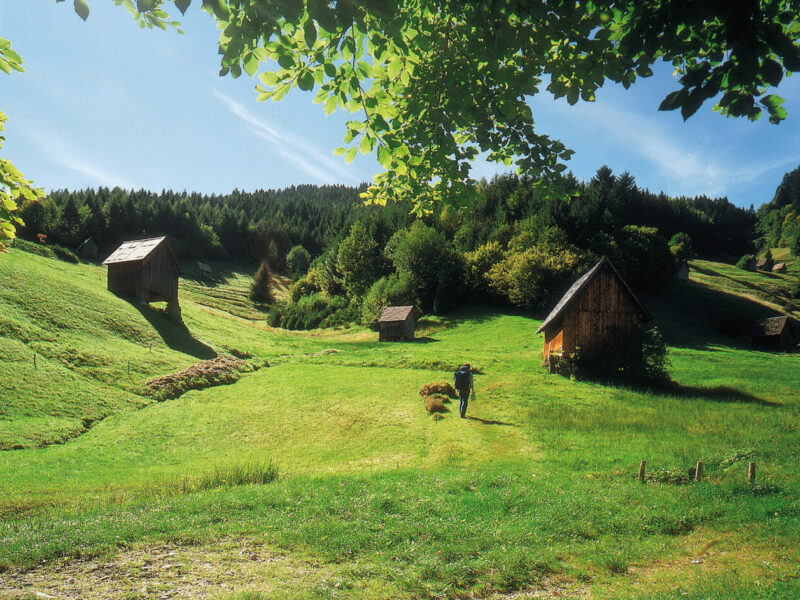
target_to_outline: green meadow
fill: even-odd
[[[787,275],[748,273],[721,263],[694,261],[691,280],[644,301],[670,347],[672,384],[655,390],[548,375],[541,367],[542,337],[535,332],[543,317],[476,307],[421,321],[416,343],[377,343],[377,333],[361,328],[296,332],[270,328],[246,296],[250,273],[244,266],[216,264],[214,282],[180,281],[184,326],[169,320],[159,308],[140,308],[105,291],[105,270],[90,264],[74,265],[13,250],[0,259],[0,599],[43,597],[264,599],[269,598],[621,598],[631,600],[800,598],[800,355],[757,352],[717,332],[721,317],[732,312],[752,319],[781,312],[800,316],[786,292],[799,267],[793,263]],[[142,394],[145,380],[176,371],[219,353],[244,355],[254,368],[232,384],[188,392],[160,403]],[[453,369],[466,360],[474,365],[477,396],[463,421],[454,401],[440,419],[428,415],[417,390],[426,383],[451,380]],[[686,481],[697,460],[703,460],[703,482]],[[647,460],[648,483],[638,482],[639,461]],[[757,463],[756,482],[747,483],[747,462]]]

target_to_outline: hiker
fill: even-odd
[[[455,387],[458,391],[460,398],[460,414],[461,418],[465,418],[470,392],[471,390],[474,395],[473,375],[470,369],[470,363],[466,363],[459,368],[459,370],[454,373],[454,383]]]

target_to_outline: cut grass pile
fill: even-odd
[[[172,374],[151,379],[145,383],[145,388],[148,394],[159,400],[176,398],[189,390],[197,390],[220,385],[231,384],[238,380],[241,373],[251,369],[246,361],[229,355],[221,355],[211,359],[200,361],[185,369]]]
[[[455,388],[450,384],[446,382],[441,382],[437,383],[430,383],[426,384],[420,388],[419,393],[423,397],[435,394],[442,395],[449,398],[456,398],[457,394]]]
[[[448,412],[446,405],[449,401],[448,397],[438,394],[423,396],[424,405],[429,414],[440,413]]]

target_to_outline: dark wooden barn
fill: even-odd
[[[600,356],[613,342],[639,334],[642,324],[651,319],[650,315],[610,261],[604,257],[573,284],[536,331],[545,334],[543,358],[545,365],[549,364],[550,355],[569,355],[579,348],[584,357]]]
[[[413,306],[398,306],[386,308],[382,313],[378,322],[379,328],[379,341],[406,340],[413,340],[415,335],[415,330],[416,324]]]
[[[786,265],[783,261],[779,263],[775,264],[772,269],[772,272],[779,273],[786,273],[787,271]]]
[[[789,317],[785,316],[779,316],[758,320],[753,324],[752,333],[751,332],[753,347],[764,350],[773,351],[785,350],[786,351],[795,351],[797,342],[793,333]]]
[[[98,247],[95,241],[90,237],[85,240],[78,246],[77,250],[81,257],[87,259],[96,259],[98,254]]]
[[[213,276],[213,271],[212,267],[207,264],[199,261],[195,263],[194,274],[197,279],[211,279]]]
[[[756,269],[760,271],[771,271],[773,267],[773,261],[765,258],[761,258],[756,263]]]
[[[179,315],[178,296],[178,279],[179,271],[176,259],[165,237],[123,242],[103,263],[108,266],[108,291],[135,298],[137,302],[144,304],[151,302],[163,301],[168,303],[168,312]]]

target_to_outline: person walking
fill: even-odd
[[[460,414],[461,418],[465,418],[470,394],[470,392],[474,393],[473,375],[470,369],[470,364],[466,363],[459,368],[454,374],[454,385],[460,396]]]

